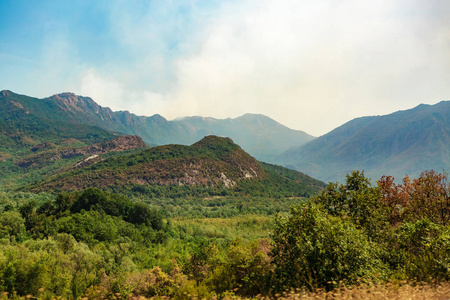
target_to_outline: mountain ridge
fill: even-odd
[[[439,171],[450,168],[450,158],[449,154],[450,142],[450,101],[442,101],[433,105],[422,104],[408,110],[398,111],[387,115],[356,118],[320,137],[302,146],[287,151],[280,156],[277,162],[304,172],[319,179],[329,181],[343,180],[346,174],[356,169],[365,171],[368,176],[377,179],[384,175],[392,175],[398,178],[402,178],[406,175],[417,176],[424,170],[435,169]]]
[[[151,116],[138,116],[128,111],[113,111],[109,108],[100,106],[90,97],[77,96],[73,93],[67,92],[40,99],[18,94],[6,90],[1,93],[1,98],[13,100],[21,105],[25,110],[42,117],[60,121],[67,121],[100,127],[111,132],[141,136],[146,143],[152,146],[170,144],[180,144],[189,145],[208,135],[230,136],[247,151],[258,159],[273,163],[274,158],[291,147],[301,145],[315,138],[302,131],[291,129],[266,116],[247,114],[234,119],[223,119],[187,117],[170,121],[158,114]]]

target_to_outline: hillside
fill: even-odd
[[[170,145],[155,147],[130,156],[107,159],[94,165],[56,175],[39,184],[30,187],[32,191],[39,192],[44,190],[67,191],[81,190],[92,187],[116,191],[145,194],[151,197],[174,197],[197,196],[234,195],[248,195],[270,197],[300,197],[309,196],[323,188],[323,183],[293,171],[260,163],[244,151],[230,139],[213,136],[209,136],[190,146],[178,145]]]
[[[23,110],[35,116],[56,122],[68,122],[76,124],[82,124],[99,127],[110,132],[118,132],[129,135],[139,135],[148,144],[153,146],[157,145],[178,144],[189,145],[208,135],[228,136],[237,142],[245,150],[258,159],[270,162],[277,156],[291,147],[299,146],[313,139],[313,137],[301,131],[290,129],[265,116],[248,114],[234,119],[226,119],[222,120],[210,118],[193,117],[170,121],[159,115],[148,116],[137,116],[127,111],[114,112],[110,109],[102,107],[88,97],[78,96],[72,93],[62,93],[43,99],[39,99],[17,94],[10,91],[1,91],[2,101],[6,103],[14,103]]]
[[[399,179],[407,175],[417,177],[422,171],[433,169],[439,172],[443,170],[450,170],[450,101],[443,101],[435,105],[420,105],[410,110],[400,111],[388,115],[367,117],[355,119],[316,139],[301,147],[289,150],[278,158],[279,163],[290,167],[325,181],[343,181],[346,174],[354,170],[364,170],[366,175],[374,180],[378,179],[383,175],[392,175]]]
[[[90,145],[86,145],[75,139],[66,139],[57,144],[50,142],[45,142],[38,144],[30,145],[19,153],[8,154],[4,159],[0,161],[0,180],[2,190],[13,190],[25,184],[40,182],[46,177],[69,170],[79,168],[96,163],[108,157],[131,154],[139,149],[146,148],[145,144],[139,136],[121,136],[110,140]]]
[[[97,127],[74,122],[70,122],[70,118],[61,117],[56,113],[52,116],[46,116],[29,104],[35,104],[36,101],[28,97],[15,94],[8,91],[2,91],[0,94],[0,152],[16,155],[24,151],[26,152],[32,147],[40,143],[49,142],[57,144],[63,143],[67,140],[76,140],[78,144],[87,145],[111,139],[118,135]]]

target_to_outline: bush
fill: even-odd
[[[293,207],[288,217],[278,216],[275,221],[275,229],[272,236],[274,244],[271,254],[275,269],[273,275],[273,283],[275,290],[281,290],[306,286],[311,289],[319,287],[333,288],[340,282],[352,284],[357,282],[358,278],[373,279],[386,274],[386,269],[383,263],[378,258],[377,245],[369,241],[368,237],[348,219],[332,216],[313,203],[309,203],[299,207]]]
[[[409,278],[420,282],[438,280],[450,280],[450,227],[436,224],[427,219],[423,219],[414,223],[405,223],[400,226],[397,231],[397,239],[398,243],[396,253],[400,257],[399,262],[399,267]]]

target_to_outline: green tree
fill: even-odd
[[[273,286],[276,290],[282,290],[306,286],[311,289],[318,287],[334,288],[340,281],[352,284],[357,282],[359,277],[373,279],[378,275],[384,275],[386,270],[384,265],[378,257],[378,248],[376,244],[369,241],[368,237],[348,219],[338,217],[330,215],[319,206],[313,203],[309,203],[299,207],[292,207],[290,215],[286,217],[280,216],[276,217],[274,231],[272,237],[274,245],[270,254],[274,265]]]
[[[396,231],[397,237],[395,246],[391,247],[398,259],[398,266],[399,270],[405,272],[406,276],[414,280],[421,282],[425,281],[444,280],[446,281],[450,279],[450,227],[439,225],[427,219],[423,219],[413,223],[404,223]]]
[[[347,175],[345,184],[330,183],[321,194],[313,198],[313,201],[322,205],[328,213],[334,216],[348,216],[358,228],[363,228],[372,239],[383,240],[385,231],[389,229],[389,210],[384,206],[380,200],[381,196],[379,186],[372,186],[369,179],[365,177],[363,172],[357,171],[353,171],[351,175]]]
[[[15,211],[7,211],[0,214],[0,238],[9,237],[14,237],[17,241],[21,241],[24,237],[26,228],[25,227],[25,221],[22,217],[20,213]]]

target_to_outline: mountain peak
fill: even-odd
[[[232,148],[236,149],[240,147],[238,145],[234,143],[232,139],[228,137],[221,137],[214,135],[208,135],[210,136],[205,136],[204,138],[197,142],[192,145],[193,146],[200,148],[216,149],[220,147],[223,148]]]
[[[65,93],[56,94],[50,97],[50,99],[55,101],[65,106],[70,109],[74,109],[81,112],[87,113],[92,108],[97,114],[101,107],[92,99],[88,97],[79,96],[73,93],[67,92],[63,92]]]
[[[247,113],[237,118],[258,118],[271,119],[267,116],[262,114],[249,113]]]
[[[0,92],[0,96],[3,97],[11,96],[12,94],[13,93],[9,90],[3,90]]]
[[[406,175],[417,176],[424,170],[448,170],[450,166],[448,151],[450,143],[450,101],[443,101],[433,105],[421,104],[411,109],[398,111],[387,115],[356,118],[344,124],[323,136],[309,143],[297,148],[289,150],[280,157],[277,162],[293,166],[298,170],[304,170],[310,175],[325,181],[340,181],[345,180],[345,175],[353,170],[364,170],[366,175],[374,180],[384,175],[391,175],[397,178],[402,178]]]
[[[58,96],[63,97],[77,97],[77,95],[71,92],[65,92],[57,94]]]

